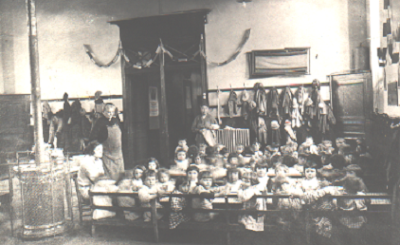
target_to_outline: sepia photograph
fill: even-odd
[[[400,245],[400,0],[0,0],[0,244],[11,245],[156,245]]]

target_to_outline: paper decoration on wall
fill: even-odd
[[[118,50],[117,51],[113,59],[109,62],[105,64],[97,60],[96,61],[96,57],[91,48],[90,45],[86,44],[84,44],[85,51],[89,57],[92,62],[99,67],[106,68],[107,68],[116,63],[121,55],[129,62],[129,60],[128,58],[123,51],[121,42],[119,42]]]
[[[388,9],[388,8],[390,5],[390,0],[384,0],[384,9]]]
[[[251,29],[247,29],[244,33],[241,41],[233,54],[226,60],[222,62],[207,62],[207,64],[214,66],[223,66],[228,64],[237,58],[238,56],[241,52],[244,46],[248,40],[250,36]],[[203,37],[201,40],[200,47],[200,53],[205,59],[207,58],[205,53],[202,49],[204,40],[203,41]]]
[[[159,129],[160,126],[159,121],[159,106],[158,95],[158,91],[157,87],[154,87],[150,86],[149,89],[149,128],[152,129]]]
[[[396,82],[392,82],[388,84],[388,105],[391,105],[398,106],[398,89],[397,80]]]

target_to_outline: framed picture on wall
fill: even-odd
[[[293,76],[294,75],[310,75],[310,47],[304,48],[288,48],[277,50],[260,50],[252,51],[249,56],[250,77],[254,78],[287,75]]]

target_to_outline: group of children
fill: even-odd
[[[213,209],[213,199],[220,196],[237,195],[237,200],[245,210],[257,210],[261,211],[273,208],[277,210],[291,210],[280,214],[275,221],[288,231],[301,234],[312,234],[303,239],[316,239],[323,243],[330,243],[338,240],[335,229],[341,227],[355,235],[355,243],[361,240],[360,230],[367,219],[362,211],[366,211],[367,207],[364,199],[331,199],[328,195],[345,195],[364,194],[367,189],[361,177],[369,156],[362,140],[358,140],[355,148],[350,147],[343,138],[337,138],[334,149],[331,141],[326,140],[315,146],[311,137],[298,147],[293,142],[278,148],[267,146],[262,152],[257,142],[250,147],[238,145],[235,152],[230,153],[221,145],[212,148],[204,145],[187,147],[185,140],[180,140],[175,152],[175,158],[169,169],[161,168],[156,158],[150,158],[145,166],[136,166],[131,176],[127,175],[117,183],[119,191],[137,191],[141,207],[150,207],[150,201],[156,198],[156,207],[161,208],[163,204],[162,197],[168,194],[194,194],[190,202],[183,196],[173,196],[169,202],[171,210],[169,217],[169,225],[172,230],[183,222],[190,220],[204,223],[212,220],[219,215],[212,212],[200,212],[189,215],[181,211],[189,204],[196,209]],[[239,214],[238,222],[244,225],[247,230],[263,231],[266,215],[262,213],[254,214]],[[345,210],[335,216],[328,212],[311,212],[305,219],[302,210]],[[141,216],[135,212],[125,211],[126,219],[135,219]],[[282,198],[256,197],[270,193],[287,196]],[[144,212],[143,217],[146,222],[151,221],[151,212]],[[128,197],[121,197],[119,205],[130,204],[122,199]],[[130,205],[139,205],[131,199]],[[304,227],[309,233],[301,232]],[[158,219],[163,218],[162,214],[158,214]]]

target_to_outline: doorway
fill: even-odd
[[[163,166],[168,166],[173,158],[174,150],[180,138],[187,138],[188,144],[194,143],[194,137],[190,130],[192,122],[199,111],[197,98],[201,97],[207,90],[205,61],[200,51],[200,46],[205,53],[204,19],[210,10],[197,10],[182,13],[140,18],[129,20],[110,22],[120,27],[120,36],[124,50],[129,59],[129,63],[122,62],[123,93],[124,105],[124,130],[125,137],[123,142],[125,163],[127,170],[138,164],[143,164],[148,157],[156,157]]]

